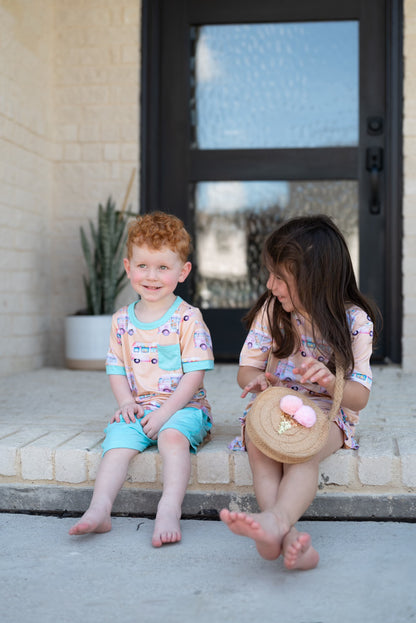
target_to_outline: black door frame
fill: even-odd
[[[306,165],[311,179],[359,179],[360,206],[368,203],[369,181],[365,165],[367,148],[381,145],[384,151],[382,197],[383,211],[379,219],[366,210],[360,208],[360,228],[368,228],[377,233],[374,237],[378,253],[364,245],[360,247],[360,263],[374,264],[375,269],[379,270],[381,257],[386,258],[383,266],[384,279],[366,283],[365,276],[360,276],[363,291],[373,294],[381,302],[384,313],[384,326],[378,360],[399,363],[401,359],[402,309],[401,261],[402,227],[402,19],[402,0],[385,0],[385,37],[374,47],[368,45],[370,32],[375,30],[380,0],[347,0],[344,6],[332,0],[320,0],[318,4],[307,0],[263,0],[259,2],[246,0],[142,0],[141,148],[141,211],[163,210],[177,214],[192,233],[187,184],[183,184],[184,170],[187,181],[276,179],[276,169],[281,180],[299,179],[300,164]],[[182,60],[190,58],[189,30],[183,24],[200,25],[210,23],[244,23],[268,21],[300,21],[317,21],[355,19],[360,21],[360,59],[363,54],[374,69],[373,78],[385,94],[385,116],[382,136],[368,132],[368,121],[360,113],[360,148],[331,148],[313,149],[313,160],[306,149],[190,150],[189,97],[189,65]],[[370,110],[377,117],[379,104],[360,71],[360,109]],[[163,149],[167,141],[174,141],[175,149],[169,154]],[[162,102],[173,114],[163,116]],[[169,49],[168,62],[163,62],[165,49]],[[385,68],[380,62],[381,55],[385,60]],[[190,290],[183,293],[193,298]],[[232,310],[221,310],[225,314]]]

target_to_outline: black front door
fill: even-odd
[[[236,359],[246,333],[240,319],[265,287],[259,254],[264,236],[284,219],[301,214],[326,213],[332,216],[347,237],[362,291],[376,300],[383,314],[385,327],[375,358],[400,361],[400,209],[399,89],[398,60],[400,7],[392,0],[294,0],[290,2],[270,0],[153,0],[144,4],[143,22],[142,173],[142,211],[159,209],[179,215],[193,235],[195,246],[192,277],[181,294],[200,307],[211,330],[217,359]]]

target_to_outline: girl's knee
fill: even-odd
[[[256,447],[253,442],[246,438],[246,447],[250,462],[270,463],[271,464],[280,465],[282,464],[269,457]]]

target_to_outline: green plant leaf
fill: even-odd
[[[115,310],[116,298],[127,282],[127,278],[122,261],[127,235],[127,223],[129,218],[135,215],[128,211],[123,214],[116,210],[116,205],[110,195],[105,206],[99,203],[96,227],[91,219],[89,222],[90,240],[89,242],[83,227],[80,228],[81,236],[81,243],[88,275],[84,276],[84,284],[88,313],[95,314],[112,314]]]

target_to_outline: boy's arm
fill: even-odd
[[[125,375],[109,374],[110,385],[119,407],[110,421],[111,423],[115,421],[120,422],[120,416],[122,416],[125,422],[131,421],[135,422],[136,414],[140,417],[144,412],[143,407],[137,404],[133,396],[126,376]]]
[[[145,433],[149,438],[156,439],[160,429],[167,420],[177,411],[185,407],[189,402],[197,391],[202,387],[205,371],[203,370],[196,370],[185,373],[181,378],[176,389],[162,405],[157,409],[147,414],[141,421],[142,427]]]

